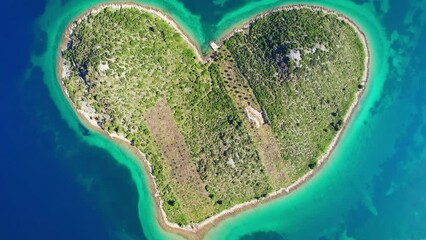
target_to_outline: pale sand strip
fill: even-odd
[[[347,17],[339,13],[319,6],[303,5],[292,5],[277,8],[258,15],[233,30],[219,41],[219,48],[224,42],[235,34],[248,28],[250,24],[263,17],[271,13],[283,10],[299,9],[306,8],[316,11],[324,11],[325,13],[334,14],[352,26],[356,31],[363,43],[366,57],[365,64],[365,69],[362,82],[363,86],[362,90],[357,92],[355,100],[348,110],[344,120],[344,127],[338,132],[327,150],[318,161],[318,165],[315,169],[310,171],[289,186],[269,194],[266,198],[251,201],[236,205],[229,209],[215,215],[207,219],[200,223],[187,225],[182,227],[174,223],[169,222],[165,213],[162,207],[163,202],[159,194],[155,179],[151,172],[151,165],[142,152],[134,147],[130,146],[130,141],[121,136],[100,129],[96,121],[91,119],[87,113],[77,109],[70,99],[62,80],[62,77],[66,76],[68,72],[64,63],[64,60],[60,54],[58,61],[58,79],[60,79],[62,88],[66,95],[68,100],[78,114],[79,118],[85,122],[93,126],[95,130],[108,136],[133,151],[144,160],[144,166],[150,176],[150,187],[152,188],[159,213],[157,217],[160,225],[165,229],[176,233],[191,239],[197,239],[202,238],[207,231],[213,227],[219,222],[240,212],[270,201],[294,191],[302,184],[311,178],[315,172],[319,171],[334,150],[341,136],[349,122],[361,100],[361,97],[365,91],[368,78],[370,62],[370,50],[365,35],[355,23]],[[72,22],[66,30],[60,47],[62,51],[67,48],[69,37],[72,33],[75,26],[83,19],[91,14],[94,14],[109,6],[114,9],[127,8],[134,8],[154,14],[167,22],[181,34],[183,38],[194,51],[198,59],[203,62],[207,62],[209,57],[203,58],[201,52],[192,41],[172,18],[158,10],[151,7],[133,3],[108,3],[93,7]]]

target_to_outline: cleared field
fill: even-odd
[[[286,176],[286,171],[284,162],[280,155],[280,150],[271,128],[270,126],[266,125],[257,129],[253,129],[253,135],[256,140],[256,144],[258,148],[259,154],[263,164],[268,174],[271,184],[275,190],[280,189],[288,179]]]
[[[149,131],[150,131],[154,141],[161,151],[162,157],[164,160],[164,165],[167,170],[170,177],[170,183],[176,191],[176,199],[185,199],[185,204],[181,205],[182,212],[191,219],[195,218],[199,215],[206,215],[214,212],[213,201],[209,198],[209,194],[205,189],[204,185],[197,171],[195,163],[192,159],[191,154],[187,146],[184,138],[174,120],[173,113],[164,101],[160,101],[146,113],[145,117]],[[169,199],[167,202],[171,207],[177,204],[176,200]]]
[[[215,57],[215,63],[219,65],[224,82],[225,88],[228,94],[233,100],[234,103],[237,107],[257,148],[261,161],[264,166],[272,186],[275,190],[281,188],[286,180],[286,175],[284,166],[285,164],[281,157],[279,147],[273,133],[270,125],[265,120],[263,116],[261,120],[257,120],[255,124],[249,123],[248,114],[253,115],[250,111],[261,111],[261,107],[258,102],[249,83],[238,67],[237,62],[232,56],[226,46],[222,46],[220,50]],[[254,116],[254,118],[260,118],[258,117]]]

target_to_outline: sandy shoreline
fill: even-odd
[[[116,134],[112,134],[99,128],[96,121],[90,119],[87,114],[82,111],[77,109],[71,100],[70,100],[62,79],[67,73],[61,53],[67,46],[74,27],[83,19],[90,15],[98,12],[107,7],[112,7],[113,9],[128,8],[134,8],[151,13],[161,18],[167,22],[181,34],[183,38],[193,50],[199,60],[204,63],[208,61],[211,56],[203,56],[200,49],[178,24],[168,15],[157,9],[139,4],[131,3],[107,3],[93,7],[78,17],[67,27],[62,39],[58,60],[57,76],[68,101],[73,107],[80,119],[93,127],[92,129],[107,136],[108,137],[115,140],[127,149],[131,150],[137,156],[142,160],[142,164],[149,175],[149,184],[154,196],[157,207],[157,219],[161,227],[168,231],[174,232],[187,238],[194,239],[202,238],[208,230],[221,221],[238,213],[271,201],[292,192],[314,176],[325,164],[333,151],[336,147],[349,122],[360,103],[362,95],[365,91],[368,78],[370,62],[370,50],[365,35],[357,25],[352,20],[345,16],[332,10],[317,6],[309,5],[294,5],[279,7],[255,16],[249,20],[241,24],[222,37],[216,44],[220,47],[228,39],[238,32],[242,31],[250,26],[250,24],[263,17],[271,13],[284,10],[307,8],[317,11],[322,11],[333,14],[337,16],[349,24],[355,29],[363,43],[366,57],[364,74],[362,82],[363,88],[357,92],[354,101],[348,110],[344,119],[344,127],[337,133],[326,152],[320,157],[316,168],[310,171],[289,186],[269,194],[266,198],[251,201],[236,205],[229,209],[219,213],[197,224],[192,224],[181,227],[168,221],[165,213],[161,206],[163,205],[155,182],[155,178],[151,173],[151,165],[142,152],[138,149],[130,145],[130,141]]]

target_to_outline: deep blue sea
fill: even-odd
[[[126,168],[117,164],[108,152],[83,143],[61,117],[57,108],[50,96],[43,79],[44,75],[40,68],[32,67],[30,56],[42,52],[46,46],[46,36],[35,27],[36,19],[42,14],[49,3],[45,1],[9,1],[2,4],[1,19],[3,36],[0,41],[1,52],[1,85],[0,90],[1,118],[0,131],[3,136],[0,145],[0,239],[117,239],[110,233],[121,228],[121,224],[143,238],[137,211],[138,194]],[[105,216],[104,209],[118,207],[123,208],[114,215]]]
[[[178,237],[163,232],[156,222],[153,201],[146,183],[146,175],[138,169],[131,154],[81,123],[68,105],[55,78],[56,54],[62,31],[73,17],[101,1],[53,0],[3,1],[0,14],[2,34],[0,41],[1,54],[0,121],[0,239],[161,239]],[[289,196],[236,216],[220,224],[206,236],[211,239],[426,239],[426,0],[327,1],[302,1],[329,7],[346,14],[355,20],[365,31],[372,48],[373,61],[370,86],[360,108],[331,159],[318,175],[303,187]],[[153,0],[143,2],[165,10],[178,20],[204,50],[208,41],[220,37],[235,24],[259,12],[296,1],[252,0],[175,0]]]

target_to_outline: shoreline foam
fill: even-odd
[[[316,168],[310,171],[289,186],[271,193],[265,198],[257,200],[256,199],[236,205],[215,215],[210,217],[199,223],[186,225],[182,227],[177,224],[169,222],[162,206],[163,201],[160,196],[154,177],[151,172],[151,165],[142,152],[138,149],[130,145],[130,141],[125,138],[114,133],[110,133],[99,128],[96,121],[90,119],[87,113],[77,109],[70,99],[62,79],[68,73],[61,52],[67,48],[69,37],[72,33],[74,28],[78,23],[91,14],[95,14],[107,7],[111,7],[116,10],[123,8],[133,8],[154,14],[164,20],[178,32],[193,50],[198,60],[204,63],[208,62],[211,56],[203,56],[200,49],[178,24],[170,16],[158,9],[135,3],[105,3],[91,8],[79,16],[67,26],[62,39],[58,61],[57,75],[67,99],[81,120],[92,126],[92,129],[114,140],[127,149],[131,150],[139,159],[143,161],[142,165],[150,176],[149,179],[149,185],[153,193],[157,208],[156,218],[161,227],[168,231],[173,232],[188,238],[195,239],[201,238],[209,230],[218,223],[241,212],[255,207],[291,193],[298,189],[304,183],[312,178],[325,164],[335,149],[341,137],[358,107],[364,94],[369,77],[371,56],[369,46],[365,35],[356,23],[346,16],[333,10],[319,6],[302,4],[285,6],[278,7],[255,16],[239,25],[221,37],[217,44],[220,49],[224,42],[235,34],[246,29],[257,20],[277,11],[307,8],[316,11],[322,11],[328,14],[333,14],[350,25],[356,32],[363,43],[365,54],[365,68],[362,80],[363,88],[357,92],[354,100],[347,112],[344,119],[344,126],[336,135],[326,151],[319,159]]]

